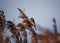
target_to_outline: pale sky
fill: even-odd
[[[12,20],[12,22],[14,18],[15,19],[15,23],[17,24],[22,21],[19,19],[18,20],[19,12],[17,8],[25,9],[25,11],[24,11],[29,18],[32,17],[35,19],[36,23],[40,24],[42,27],[50,28],[52,31],[53,29],[52,25],[53,27],[52,23],[53,24],[52,20],[55,16],[56,20],[58,29],[59,32],[60,30],[60,0],[0,0],[0,10],[3,10],[5,13],[7,21],[8,20]]]

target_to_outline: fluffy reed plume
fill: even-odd
[[[30,18],[30,21],[31,25],[35,27],[36,30],[36,26],[34,18]]]
[[[57,35],[57,27],[56,20],[57,19],[53,18],[53,24],[54,22],[53,26],[55,35],[56,33]]]
[[[20,18],[28,20],[28,18],[24,12],[23,13],[22,9],[18,8],[19,12],[20,10],[21,15],[18,17]]]

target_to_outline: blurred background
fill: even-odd
[[[60,0],[0,0],[0,10],[3,10],[6,16],[6,20],[11,20],[12,22],[14,18],[15,20],[16,25],[17,24],[22,21],[22,20],[17,17],[20,15],[20,14],[17,8],[21,8],[26,14],[29,18],[32,17],[35,19],[36,23],[45,28],[48,28],[53,31],[53,23],[52,19],[55,18],[56,20],[57,27],[59,34],[60,32]]]

